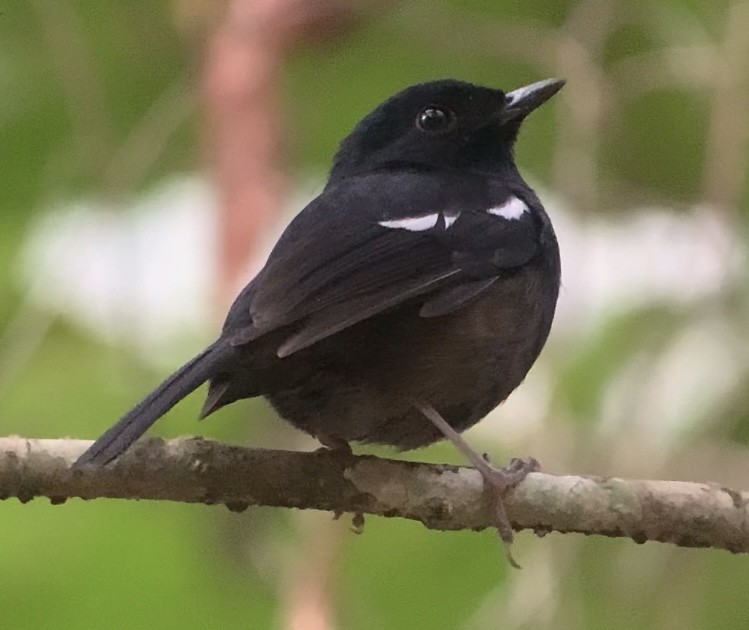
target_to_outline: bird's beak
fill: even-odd
[[[521,119],[543,104],[561,89],[565,85],[565,80],[553,78],[537,82],[517,89],[504,95],[506,99],[505,105],[499,113],[501,124],[519,118]]]

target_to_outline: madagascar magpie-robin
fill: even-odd
[[[523,119],[562,88],[563,81],[551,78],[508,93],[452,79],[414,85],[393,96],[367,115],[341,144],[323,192],[297,215],[276,243],[263,269],[241,292],[230,309],[219,339],[173,374],[97,440],[75,463],[103,465],[117,457],[175,404],[208,380],[209,390],[202,417],[240,399],[265,395],[282,417],[330,446],[369,441],[411,450],[447,436],[468,455],[497,494],[501,534],[508,541],[512,535],[498,495],[527,474],[529,467],[517,463],[506,469],[495,469],[468,447],[459,435],[494,409],[521,383],[546,341],[554,315],[560,280],[559,253],[554,231],[540,200],[520,176],[513,159],[513,146]]]

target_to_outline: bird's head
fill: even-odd
[[[334,161],[330,181],[386,168],[404,168],[429,169],[454,168],[496,171],[512,164],[512,149],[521,124],[526,116],[553,96],[565,83],[559,79],[548,79],[520,88],[508,93],[455,80],[442,80],[411,86],[385,101],[363,119],[342,143]]]

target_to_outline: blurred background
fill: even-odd
[[[375,2],[370,0],[174,0],[102,3],[92,0],[26,0],[4,4],[0,14],[0,435],[94,438],[173,369],[214,338],[231,297],[256,273],[271,245],[295,211],[321,190],[336,144],[376,103],[409,84],[445,76],[511,89],[546,77],[566,77],[567,88],[527,121],[516,149],[520,168],[545,202],[558,233],[563,257],[563,285],[557,320],[542,358],[509,401],[466,435],[498,463],[513,455],[534,454],[548,472],[709,481],[749,489],[749,292],[747,278],[749,139],[749,3],[743,0],[525,0]],[[362,535],[350,532],[350,517],[259,508],[237,515],[217,507],[76,500],[57,507],[39,501],[0,505],[0,606],[3,628],[282,628],[286,629],[749,628],[749,559],[723,552],[573,535],[519,535],[514,552],[524,570],[508,570],[495,533],[437,533],[410,522],[368,518]],[[263,401],[240,402],[200,425],[194,422],[203,398],[196,394],[163,419],[152,433],[168,436],[193,435],[271,448],[314,449],[317,444],[279,421]],[[439,445],[406,455],[379,448],[361,451],[419,460],[464,463],[451,446]]]

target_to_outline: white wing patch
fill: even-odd
[[[508,220],[518,220],[529,210],[527,205],[517,197],[511,196],[509,199],[499,206],[492,207],[487,210],[488,213]]]
[[[377,222],[383,227],[397,229],[403,229],[411,231],[422,231],[431,229],[437,224],[439,217],[439,213],[435,213],[417,217],[408,217],[400,219],[381,221]]]
[[[459,218],[460,214],[459,211],[458,213],[451,215],[444,214],[444,218],[445,224],[445,229],[447,229],[451,227],[455,221]]]

